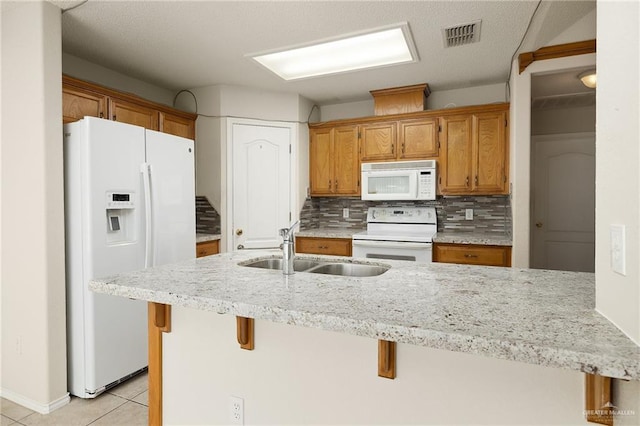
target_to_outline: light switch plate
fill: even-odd
[[[473,209],[466,209],[465,212],[465,220],[473,220]]]
[[[611,262],[611,266],[613,271],[622,275],[626,276],[626,263],[625,258],[626,258],[625,235],[625,225],[610,225]]]
[[[349,208],[343,208],[343,218],[349,218]]]

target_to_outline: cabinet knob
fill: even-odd
[[[534,225],[538,228],[542,228],[543,227],[543,223],[542,222],[538,222]]]
[[[237,236],[241,236],[243,234],[243,230],[240,228],[238,228],[235,233],[236,233]]]
[[[238,251],[239,250],[243,250],[245,247],[241,244],[237,246]]]

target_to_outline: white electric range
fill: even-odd
[[[367,214],[367,230],[353,235],[352,239],[353,251],[353,257],[376,259],[406,260],[424,262],[432,262],[432,239],[437,231],[437,219],[435,207],[370,207]]]

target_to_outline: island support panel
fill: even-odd
[[[162,412],[163,402],[162,394],[163,386],[162,368],[163,364],[162,332],[167,333],[171,331],[171,306],[159,303],[149,302],[148,305],[148,393],[149,397],[148,418],[148,423],[150,426],[163,424]]]
[[[253,318],[249,318],[237,316],[236,319],[237,336],[237,340],[241,348],[247,350],[253,350],[255,345],[254,342],[254,324],[255,322]]]
[[[611,378],[587,373],[585,376],[585,411],[587,421],[612,426],[613,424],[613,414],[611,410],[611,387],[612,385]]]

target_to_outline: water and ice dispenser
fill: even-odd
[[[107,233],[107,243],[119,244],[121,243],[134,242],[136,238],[135,232],[136,228],[135,224],[136,220],[136,209],[134,192],[107,192],[106,197]]]

